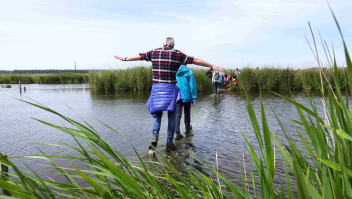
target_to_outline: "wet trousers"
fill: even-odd
[[[180,132],[180,122],[182,115],[182,109],[184,109],[184,119],[185,127],[186,129],[190,128],[191,116],[191,102],[182,102],[181,100],[177,102],[176,109],[176,126],[175,130],[176,132]]]
[[[167,139],[167,143],[171,143],[173,142],[175,127],[175,115],[176,115],[175,111],[171,112],[172,111],[168,111],[168,122]],[[153,135],[159,135],[160,128],[161,124],[161,120],[163,113],[162,111],[157,111],[159,112],[155,112],[156,117],[154,118],[153,123]]]
[[[221,83],[220,82],[216,82],[214,81],[213,83],[214,87],[214,91],[220,90],[220,85]]]

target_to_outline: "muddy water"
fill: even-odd
[[[98,131],[103,138],[107,140],[125,155],[131,159],[135,158],[132,146],[134,146],[142,156],[146,156],[148,152],[147,148],[151,135],[153,118],[145,107],[150,93],[138,92],[117,92],[111,93],[90,91],[85,85],[33,85],[24,85],[28,91],[20,93],[17,85],[12,85],[12,88],[0,88],[0,152],[15,156],[29,154],[38,154],[37,146],[30,143],[57,143],[64,142],[68,144],[75,144],[72,137],[47,126],[36,121],[32,117],[55,124],[60,125],[64,122],[54,115],[17,100],[15,98],[29,101],[34,100],[68,117],[78,120],[82,117]],[[247,166],[247,173],[249,173],[250,164],[245,142],[241,133],[240,128],[254,148],[258,149],[254,132],[247,112],[244,92],[224,92],[220,95],[209,93],[198,93],[198,103],[191,109],[191,120],[194,136],[185,139],[177,143],[180,148],[186,148],[202,161],[209,165],[216,164],[216,154],[220,170],[229,178],[241,177],[243,172],[243,155]],[[279,135],[282,131],[274,113],[281,119],[288,129],[292,129],[293,124],[285,118],[298,119],[294,106],[286,101],[269,92],[262,92],[270,129]],[[34,159],[14,160],[19,164],[25,162],[34,168],[39,174],[57,178],[52,174],[48,173],[49,169],[42,166],[44,162]],[[164,113],[158,148],[165,153],[167,118]],[[72,151],[56,147],[38,146],[49,155],[58,155],[64,152],[74,156]],[[260,121],[260,100],[258,92],[249,92],[250,98]],[[309,101],[305,93],[300,91],[292,93],[298,101],[309,106]],[[201,165],[188,155],[184,155],[183,160],[197,168],[202,169]],[[127,141],[105,127],[98,120],[102,121],[125,136]],[[70,166],[66,160],[57,160],[61,166]],[[279,177],[284,171],[279,167],[277,171]],[[279,92],[283,95],[289,96],[289,92]],[[320,97],[313,97],[318,103]],[[181,124],[181,130],[185,125]]]

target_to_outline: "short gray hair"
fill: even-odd
[[[171,46],[174,46],[175,43],[173,38],[171,37],[167,37],[165,40],[164,44]]]

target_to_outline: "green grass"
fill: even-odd
[[[320,75],[320,69],[310,69],[296,70],[289,68],[282,69],[271,67],[266,67],[258,69],[249,68],[243,69],[238,77],[238,87],[242,89],[244,88],[247,90],[312,90],[318,90],[321,88]],[[322,72],[327,76],[323,80],[323,86],[327,89],[329,84],[334,88],[336,88],[335,83],[333,78],[334,68],[323,67]],[[347,76],[347,68],[338,68],[337,72],[339,76],[339,80],[340,89],[348,89]]]
[[[247,90],[318,90],[321,88],[320,79],[320,74],[319,69],[313,69],[295,70],[291,68],[277,68],[268,66],[260,69],[255,69],[249,68],[243,69],[238,77],[238,87],[236,88],[229,83],[230,86],[230,90],[239,90],[244,88]],[[108,91],[121,90],[135,90],[144,91],[150,89],[152,85],[152,72],[151,67],[140,66],[132,68],[107,71],[90,72],[89,79],[90,87],[96,90],[104,90]],[[213,87],[209,78],[205,75],[207,70],[205,69],[194,68],[190,68],[194,73],[195,78],[197,85],[197,89],[199,92],[206,91],[212,91]],[[322,70],[326,77],[323,82],[325,88],[327,89],[329,84],[335,89],[335,84],[333,80],[333,68],[324,67]],[[340,90],[348,89],[347,78],[347,68],[338,68]],[[225,69],[223,72],[229,75],[234,73],[235,70],[229,69]]]
[[[9,84],[5,85],[1,85],[1,88],[11,88],[11,85],[7,85]]]
[[[151,67],[146,67],[143,66],[131,68],[107,71],[93,71],[88,74],[66,73],[35,75],[0,75],[0,83],[5,84],[18,84],[19,80],[24,84],[60,84],[83,83],[89,83],[91,88],[95,90],[115,91],[116,90],[126,90],[145,91],[150,89],[152,85],[152,72]],[[236,88],[231,86],[230,90],[236,90],[245,88],[247,90],[257,90],[261,89],[268,90],[278,90],[282,89],[289,90],[301,90],[305,89],[312,90],[317,90],[321,87],[319,69],[314,69],[296,70],[288,68],[284,69],[271,67],[267,67],[259,69],[246,68],[242,70],[238,78],[238,87]],[[190,67],[194,74],[197,85],[198,92],[214,90],[210,80],[205,74],[205,69],[194,68]],[[347,79],[347,68],[338,68],[340,90],[349,89]],[[327,90],[329,83],[335,89],[335,84],[333,80],[333,68],[323,68],[323,71],[327,78],[322,82]],[[223,72],[227,74],[232,74],[235,70],[227,69]]]
[[[131,90],[140,91],[147,90],[151,87],[152,83],[152,72],[151,67],[136,67],[134,68],[124,69],[118,70],[106,71],[90,72],[89,77],[89,81],[90,87],[96,90],[104,90],[108,91],[121,90]]]
[[[143,91],[151,89],[152,83],[152,67],[147,67],[141,66],[132,68],[107,71],[90,72],[89,77],[89,81],[90,87],[96,90],[114,91],[115,90],[128,90]],[[211,81],[205,74],[206,70],[191,68],[194,73],[198,91],[208,91],[212,90],[212,86]]]
[[[203,69],[190,68],[193,72],[195,79],[197,87],[197,91],[203,92],[204,91],[212,91],[213,89],[213,85],[211,83],[211,79],[207,76],[206,75],[207,70]]]
[[[73,84],[88,83],[88,76],[87,74],[67,73],[58,73],[56,74],[30,75],[0,75],[0,83],[7,84],[18,84],[20,79],[22,84]]]

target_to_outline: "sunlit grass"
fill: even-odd
[[[238,76],[238,80],[239,88],[249,90],[257,90],[261,89],[266,90],[319,90],[320,87],[321,89],[320,72],[319,68],[311,69],[296,70],[291,68],[285,68],[285,69],[270,67],[266,67],[258,69],[248,68],[241,70],[241,74]],[[325,67],[321,69],[326,75],[326,79],[323,79],[323,86],[327,89],[329,84],[334,88],[336,88],[333,76],[334,72],[334,68]],[[339,85],[340,89],[349,89],[347,79],[347,68],[339,67],[337,71],[339,78]]]
[[[125,69],[121,69],[106,71],[90,72],[89,77],[89,83],[91,88],[97,90],[115,91],[116,90],[128,90],[143,91],[150,90],[153,83],[152,80],[152,68],[148,67],[140,66],[141,67],[136,67]],[[206,75],[206,70],[199,69],[195,68],[191,68],[192,72],[193,71],[197,86],[197,91],[208,91],[212,90],[212,86],[211,81]]]
[[[88,83],[88,75],[86,74],[70,73],[58,73],[54,74],[48,74],[20,75],[0,75],[0,83],[7,84],[18,84],[20,80],[22,84],[73,84]]]

